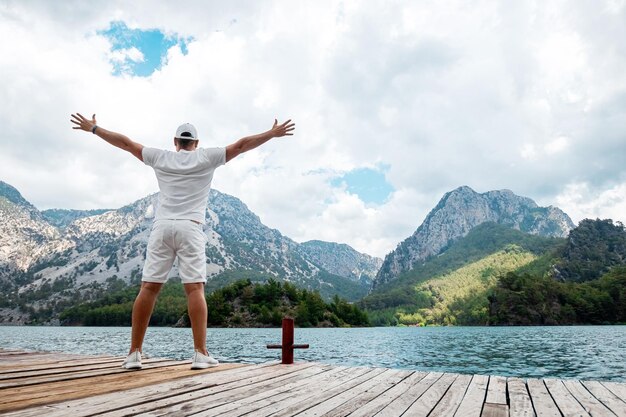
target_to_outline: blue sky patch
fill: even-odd
[[[111,62],[114,68],[113,74],[117,76],[126,74],[145,77],[149,76],[156,70],[160,69],[165,62],[168,49],[175,45],[179,45],[183,54],[188,54],[187,45],[193,38],[182,38],[176,35],[167,35],[158,29],[141,30],[143,29],[130,29],[123,21],[113,21],[107,30],[99,31],[98,34],[106,37],[112,44],[111,53]]]
[[[336,187],[345,186],[347,191],[358,196],[365,203],[381,204],[385,202],[394,189],[385,179],[385,173],[389,167],[384,167],[380,169],[360,168],[350,171],[339,177],[331,179],[331,185]]]

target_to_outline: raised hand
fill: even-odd
[[[91,132],[93,128],[97,124],[96,119],[94,113],[91,120],[87,119],[79,113],[70,115],[72,116],[71,122],[77,125],[71,128],[76,129],[80,129],[86,131]]]
[[[295,123],[292,123],[290,119],[283,123],[279,125],[276,118],[273,125],[271,130],[273,137],[291,136],[293,131],[295,130]]]

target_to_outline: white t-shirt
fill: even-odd
[[[225,163],[225,148],[199,148],[193,151],[181,150],[177,152],[145,147],[142,151],[143,162],[154,169],[160,189],[159,204],[155,216],[155,220],[164,219],[187,219],[205,224],[205,216],[214,170]]]

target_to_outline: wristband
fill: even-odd
[[[92,134],[95,134],[95,132],[98,127],[97,125],[94,125],[92,129],[91,130]]]

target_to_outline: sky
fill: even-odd
[[[609,218],[626,223],[626,1],[263,1],[14,1],[0,0],[0,180],[15,186],[37,208],[118,208],[159,190],[152,170],[129,154],[111,146],[89,133],[71,130],[70,113],[95,114],[101,127],[123,133],[145,146],[172,149],[176,126],[187,121],[197,126],[201,147],[225,146],[242,137],[268,130],[275,119],[296,122],[295,136],[276,139],[229,162],[214,173],[213,188],[241,199],[265,224],[300,242],[315,239],[347,243],[363,253],[383,257],[418,227],[445,192],[466,184],[478,192],[507,188],[540,204],[559,206],[576,222],[586,218]]]

